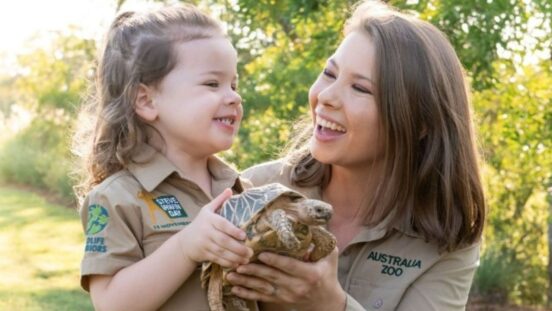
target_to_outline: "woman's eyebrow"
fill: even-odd
[[[331,57],[328,61],[328,63],[332,64],[332,65],[338,69],[339,69],[339,67],[336,61],[332,58]]]
[[[371,78],[358,73],[354,73],[353,72],[352,77],[356,79],[367,80],[368,82],[373,84],[373,80]],[[336,61],[332,58],[331,57],[328,61],[328,63],[335,67],[338,71],[339,69],[339,67]]]
[[[368,77],[361,74],[355,73],[352,74],[353,78],[357,79],[366,80],[371,83],[373,84],[373,83],[372,79]]]

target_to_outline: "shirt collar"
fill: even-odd
[[[151,145],[144,144],[132,158],[132,162],[128,165],[128,169],[139,182],[146,191],[150,192],[156,188],[160,183],[173,173],[179,170],[163,155],[156,150]]]
[[[131,162],[128,166],[128,170],[131,172],[146,191],[151,192],[173,173],[177,173],[182,179],[186,179],[180,172],[177,167],[162,154],[149,145],[144,144],[133,157]],[[216,156],[209,156],[207,163],[208,169],[212,177],[212,193],[219,194],[226,188],[232,188],[239,180],[239,174],[232,167]]]
[[[218,194],[222,192],[225,188],[232,188],[238,183],[240,190],[242,187],[240,183],[239,174],[234,168],[225,162],[217,156],[212,156],[208,158],[208,169],[212,177],[211,190],[213,194]]]
[[[392,221],[395,215],[396,211],[392,211],[379,223],[376,225],[371,227],[367,226],[363,226],[360,232],[355,237],[350,244],[361,242],[365,242],[377,240],[382,238],[392,231],[395,231],[400,233],[406,235],[416,238],[420,237],[420,234],[415,231],[410,224],[395,224],[389,227],[390,222]]]

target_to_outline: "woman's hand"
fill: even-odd
[[[242,242],[246,237],[245,233],[223,217],[217,214],[216,211],[222,204],[227,199],[233,194],[228,188],[222,193],[205,206],[191,224],[179,232],[179,238],[180,244],[185,255],[191,260],[196,263],[207,261],[212,261],[224,267],[229,267],[234,268],[241,264],[246,264],[253,253],[251,249],[245,246]]]
[[[242,298],[283,305],[304,310],[345,310],[346,294],[339,284],[337,277],[337,266],[338,252],[336,247],[332,253],[317,262],[305,262],[288,257],[266,252],[260,255],[259,259],[263,264],[255,263],[239,266],[236,273],[230,273],[226,278],[233,284],[232,293]]]

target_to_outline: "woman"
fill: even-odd
[[[485,217],[485,205],[478,167],[478,159],[471,121],[468,92],[460,63],[451,45],[440,31],[428,23],[396,11],[383,3],[367,1],[359,4],[345,27],[345,38],[311,88],[309,94],[312,122],[307,134],[306,145],[295,149],[287,158],[253,167],[243,174],[256,185],[279,182],[298,190],[311,198],[322,199],[334,206],[334,215],[327,228],[337,237],[339,251],[316,263],[307,263],[269,253],[260,256],[261,264],[242,265],[227,277],[234,284],[233,293],[244,298],[262,301],[264,310],[464,310],[470,287],[479,259],[479,245]]]

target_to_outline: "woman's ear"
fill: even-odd
[[[158,116],[158,112],[154,103],[153,98],[153,92],[154,90],[150,87],[141,83],[140,83],[138,87],[136,98],[134,105],[134,109],[137,115],[145,121],[148,122],[152,122],[156,120]]]

